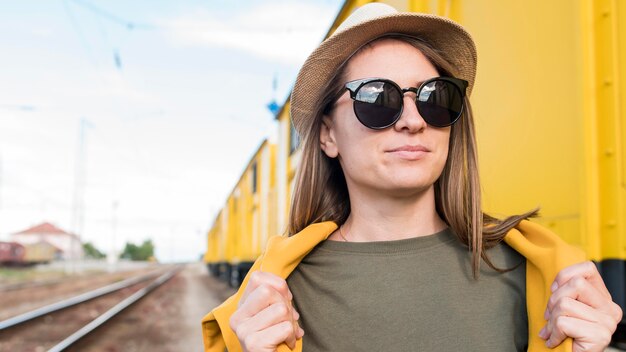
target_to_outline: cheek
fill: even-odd
[[[437,172],[440,174],[443,170],[449,155],[449,146],[450,134],[449,130],[446,132],[442,131],[441,135],[437,136],[437,145],[438,157],[436,162]]]
[[[344,116],[342,117],[347,120],[336,129],[336,140],[339,157],[344,172],[355,176],[360,173],[369,173],[381,161],[377,159],[377,154],[380,142],[380,134],[369,129],[358,122],[354,116]]]
[[[343,153],[344,159],[352,158],[362,156],[366,154],[374,152],[375,144],[376,139],[380,133],[374,131],[362,125],[354,115],[351,104],[342,104],[342,106],[337,108],[337,113],[334,117],[335,127],[334,131],[337,145],[340,157]]]
[[[376,148],[376,142],[373,136],[361,132],[358,127],[354,127],[351,131],[347,131],[338,137],[337,145],[341,162],[347,167],[353,169],[367,169],[369,164],[374,162],[374,156]]]
[[[442,154],[444,154],[444,158],[447,158],[449,152],[450,136],[450,131],[443,133],[439,136],[438,145],[440,149],[441,147]]]

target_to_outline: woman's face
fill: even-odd
[[[354,113],[352,100],[347,90],[336,102],[329,116],[324,116],[320,137],[321,147],[330,158],[338,157],[345,176],[350,194],[357,188],[361,191],[387,194],[402,197],[414,195],[428,190],[440,176],[447,158],[450,127],[438,128],[427,125],[418,112],[415,102],[415,93],[411,92],[404,93],[404,106],[401,118],[392,126],[383,130],[374,130],[366,127],[359,122]],[[419,86],[422,81],[439,76],[435,68],[418,49],[402,41],[391,39],[382,39],[376,41],[353,56],[347,64],[345,82],[359,79],[376,77],[389,79],[397,83],[402,88]],[[427,151],[413,151],[421,147]]]

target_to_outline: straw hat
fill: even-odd
[[[458,77],[469,82],[467,93],[469,95],[473,87],[476,71],[477,56],[474,42],[465,29],[458,24],[446,18],[428,14],[405,12],[399,12],[391,6],[381,3],[369,3],[357,9],[339,26],[335,32],[320,44],[306,60],[297,77],[291,96],[290,110],[294,127],[300,134],[307,129],[308,124],[313,116],[316,104],[323,98],[324,92],[322,91],[335,74],[338,68],[356,51],[365,44],[385,35],[394,34],[403,34],[421,39],[440,52],[442,56],[458,69]]]

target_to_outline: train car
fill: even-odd
[[[29,244],[23,244],[16,242],[0,242],[0,265],[22,266],[26,266],[38,264],[48,263],[57,258],[59,250],[56,247],[45,241],[40,241],[40,242]]]
[[[239,286],[255,260],[260,254],[270,236],[277,234],[276,223],[272,220],[276,217],[275,144],[264,140],[246,167],[240,179],[229,196],[224,207],[217,216],[208,234],[207,250],[203,259],[211,273],[228,281],[231,286]]]
[[[382,0],[400,10],[435,14],[447,17],[463,25],[473,37],[479,53],[476,85],[471,97],[477,134],[484,210],[489,214],[502,217],[521,213],[539,206],[541,217],[535,220],[558,234],[566,241],[584,250],[590,260],[596,262],[616,303],[626,310],[626,16],[626,2],[615,0],[492,1],[484,0]],[[288,99],[277,114],[279,136],[276,148],[276,194],[274,226],[277,234],[285,234],[295,173],[299,162],[298,137],[291,124]],[[356,8],[370,1],[360,0],[346,0],[329,30],[328,35]]]
[[[24,262],[25,248],[21,244],[14,242],[0,242],[0,265],[18,265]]]
[[[220,262],[219,259],[224,257],[220,250],[224,247],[221,244],[221,228],[222,216],[223,210],[218,213],[218,214],[214,220],[211,228],[208,233],[207,240],[207,249],[204,255],[203,260],[206,265],[208,270],[211,275],[215,276],[219,276],[219,271],[220,266],[226,264]]]
[[[23,259],[23,262],[28,265],[41,264],[48,263],[60,257],[61,253],[59,249],[53,245],[46,241],[39,241],[39,242],[28,244],[23,244],[25,251]]]

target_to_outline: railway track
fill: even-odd
[[[52,278],[36,279],[12,283],[0,283],[0,293],[19,291],[26,290],[52,287],[65,284],[77,280],[85,280],[89,281],[93,279],[97,279],[101,278],[105,279],[108,277],[114,278],[128,273],[130,275],[138,275],[143,272],[152,271],[153,267],[148,266],[143,268],[130,269],[122,270],[111,273],[101,271],[97,271],[92,273],[66,276],[66,275]]]
[[[176,266],[163,272],[142,275],[96,289],[62,301],[24,313],[0,322],[0,350],[31,350],[64,351],[81,339],[88,335],[93,334],[100,327],[119,314],[125,309],[141,299],[176,275],[184,267]],[[76,327],[77,322],[80,326]]]
[[[150,266],[133,270],[120,270],[112,273],[104,272],[95,272],[59,277],[52,279],[27,281],[9,285],[3,284],[0,285],[0,321],[13,317],[42,306],[46,305],[113,283],[117,282],[140,275],[162,271],[164,266],[151,265]]]

